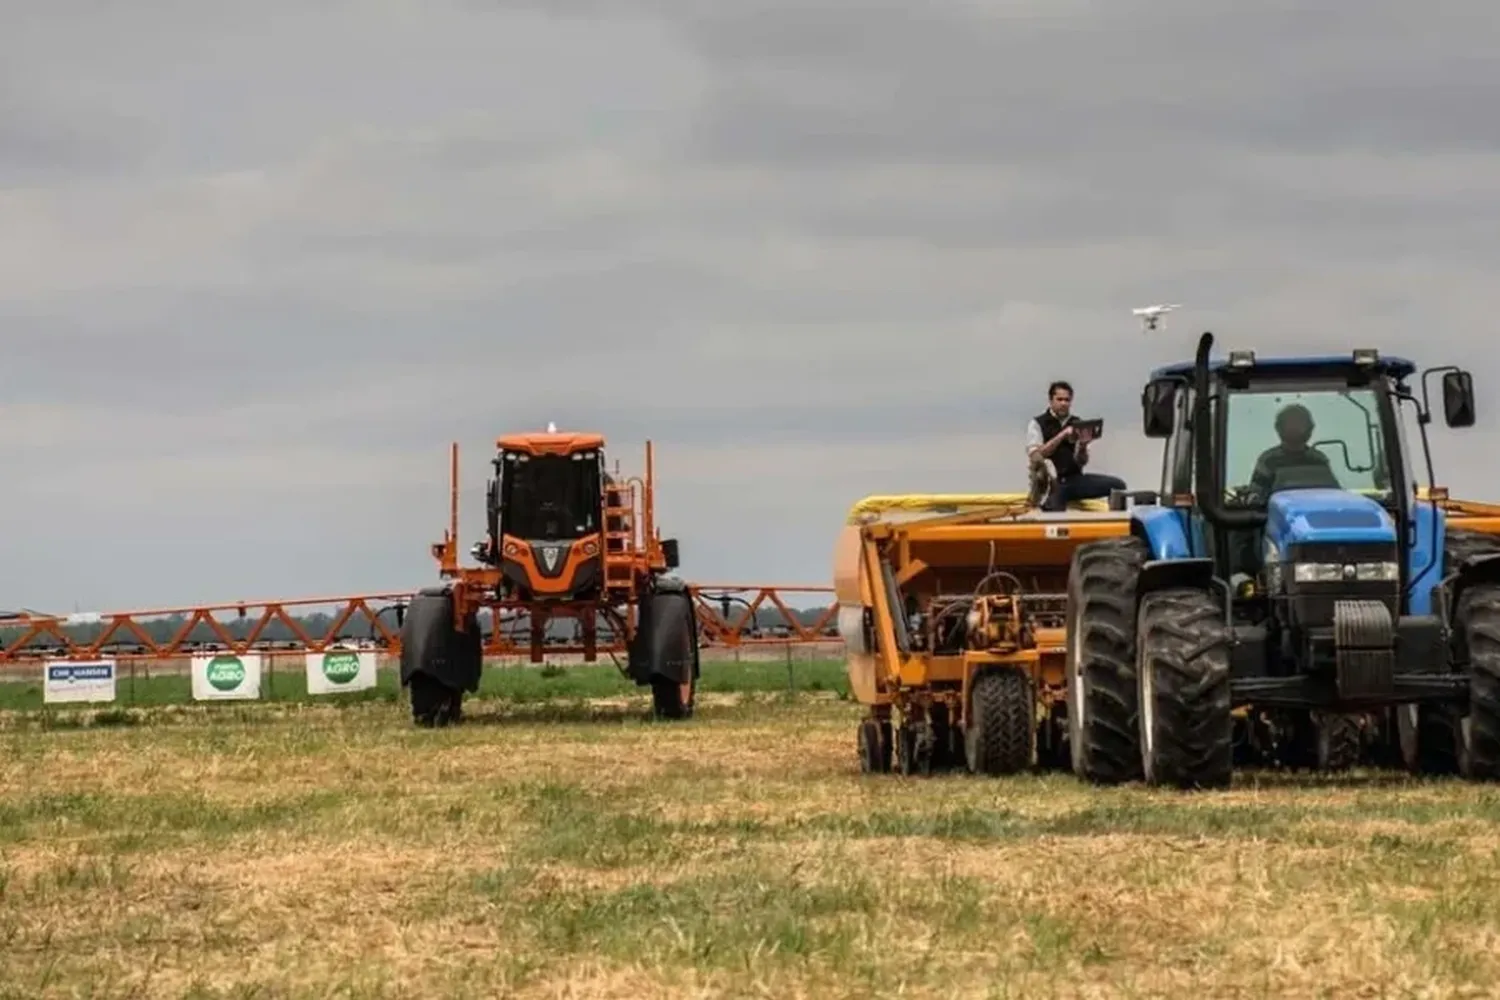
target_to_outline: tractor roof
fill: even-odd
[[[605,441],[602,435],[591,433],[540,432],[506,435],[497,439],[497,446],[500,450],[519,452],[531,455],[567,455],[581,451],[603,449]]]
[[[1253,366],[1248,371],[1273,375],[1316,375],[1352,372],[1357,369],[1351,354],[1339,355],[1315,355],[1299,357],[1255,357]],[[1416,365],[1406,358],[1382,355],[1369,370],[1401,380],[1406,378],[1416,371]],[[1151,374],[1150,379],[1181,376],[1192,377],[1194,365],[1189,361],[1175,363],[1157,368]],[[1210,371],[1217,372],[1226,367],[1228,358],[1214,358],[1209,363]]]

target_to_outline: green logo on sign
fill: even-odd
[[[245,679],[246,675],[245,667],[239,657],[232,655],[221,655],[215,657],[207,664],[205,673],[207,681],[211,687],[221,691],[231,691],[239,687]]]
[[[322,663],[322,670],[325,676],[332,684],[346,684],[351,682],[357,677],[360,667],[360,661],[357,653],[340,651],[325,653]]]

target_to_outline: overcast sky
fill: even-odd
[[[5,520],[0,606],[67,610],[417,587],[435,580],[428,548],[446,524],[446,445],[461,443],[466,546],[482,532],[482,483],[496,434],[557,425],[604,432],[624,467],[639,471],[645,438],[656,441],[660,515],[692,579],[827,583],[833,542],[849,504],[872,492],[1020,489],[1024,426],[1055,376],[1073,380],[1079,410],[1110,422],[1094,465],[1155,486],[1155,445],[1138,439],[1140,382],[1152,364],[1190,355],[1198,330],[1263,352],[1372,346],[1472,368],[1482,397],[1477,429],[1437,432],[1440,474],[1458,494],[1500,498],[1495,407],[1500,258],[1500,22],[1489,3],[1258,3],[1182,0],[675,2],[96,2],[8,4],[0,45],[0,508]],[[1142,333],[1129,308],[1164,299],[1186,305],[1154,338]]]

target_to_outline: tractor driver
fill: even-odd
[[[1323,487],[1338,489],[1341,485],[1333,473],[1327,456],[1309,445],[1316,425],[1309,410],[1301,404],[1293,403],[1283,408],[1277,413],[1274,426],[1281,443],[1264,451],[1258,458],[1251,476],[1250,487],[1264,496],[1283,484],[1278,481],[1284,478],[1297,480],[1299,485]]]
[[[1046,511],[1063,511],[1068,503],[1082,500],[1107,498],[1113,490],[1126,490],[1126,483],[1116,476],[1082,471],[1089,460],[1088,450],[1089,438],[1079,435],[1076,427],[1071,425],[1072,386],[1066,381],[1053,381],[1048,388],[1049,408],[1029,422],[1027,430],[1027,457],[1033,464],[1050,458],[1056,471],[1057,481],[1040,507]]]

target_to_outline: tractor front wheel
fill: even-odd
[[[1148,595],[1142,602],[1137,625],[1137,658],[1140,747],[1143,775],[1148,784],[1184,788],[1225,788],[1231,783],[1233,769],[1233,723],[1230,678],[1230,638],[1221,604],[1207,591],[1176,589]]]

